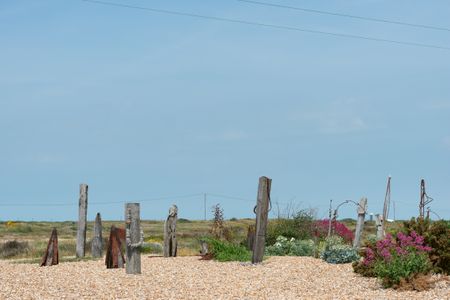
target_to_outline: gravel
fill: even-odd
[[[362,277],[354,273],[350,264],[338,265],[329,264],[317,259],[306,257],[272,257],[257,265],[236,262],[222,263],[211,261],[200,261],[198,257],[179,257],[173,258],[151,257],[142,255],[142,275],[126,275],[124,269],[106,269],[102,260],[65,263],[50,267],[40,267],[36,264],[15,264],[5,261],[0,261],[0,299],[450,299],[450,282],[441,280],[434,289],[422,292],[399,292],[389,289],[382,289],[376,279]]]

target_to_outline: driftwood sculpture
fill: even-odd
[[[58,245],[57,230],[54,228],[50,237],[46,251],[42,259],[40,266],[50,266],[59,264]]]
[[[176,205],[173,205],[169,210],[169,214],[164,224],[164,257],[175,257],[177,254],[176,225],[178,209]]]
[[[125,263],[125,258],[123,253],[122,246],[125,242],[125,229],[117,228],[113,225],[111,227],[109,239],[107,249],[105,261],[107,268],[123,268]]]

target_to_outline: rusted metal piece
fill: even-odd
[[[107,268],[123,268],[125,263],[125,259],[122,245],[125,245],[125,229],[119,228],[111,225],[110,235],[108,243],[106,255],[105,262]]]
[[[52,231],[52,233],[48,243],[46,251],[42,259],[40,266],[49,266],[56,265],[59,263],[58,244],[57,231],[55,227]]]

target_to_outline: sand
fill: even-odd
[[[36,264],[15,264],[5,261],[0,261],[0,299],[7,299],[372,299],[450,299],[450,282],[440,281],[434,289],[422,292],[400,292],[389,289],[382,289],[376,279],[363,277],[353,272],[350,264],[338,265],[329,264],[317,259],[306,257],[272,257],[258,265],[237,262],[221,263],[213,261],[200,261],[198,257],[188,257],[166,258],[142,255],[142,275],[126,275],[124,269],[106,269],[102,260],[65,263],[50,267],[40,267]]]

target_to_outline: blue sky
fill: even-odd
[[[142,218],[163,220],[172,202],[179,206],[180,218],[203,219],[203,193],[207,192],[208,218],[210,205],[221,203],[227,217],[251,217],[259,176],[272,177],[272,200],[284,205],[289,202],[300,208],[318,208],[318,217],[326,216],[329,201],[357,200],[363,196],[368,197],[369,211],[376,213],[382,211],[387,175],[392,174],[392,200],[396,205],[396,218],[408,218],[418,214],[420,178],[426,179],[428,194],[435,199],[430,208],[442,217],[450,219],[450,51],[336,37],[148,12],[72,0],[2,0],[0,7],[0,220],[76,220],[79,183],[89,183],[89,219],[100,211],[105,219],[123,219],[123,201],[141,201]],[[237,1],[117,1],[119,3],[332,32],[438,45],[450,47],[450,32],[400,26],[258,6]],[[449,1],[278,1],[274,3],[450,28]],[[343,206],[339,217],[354,217],[355,206]],[[217,197],[211,194],[235,196],[244,200]]]

